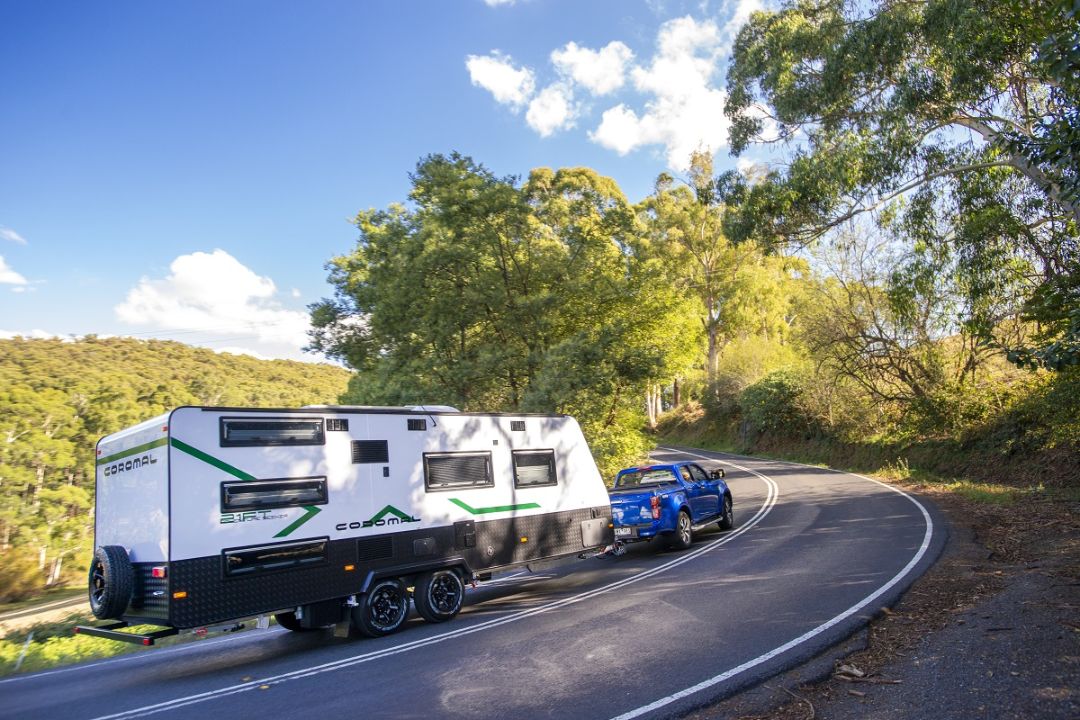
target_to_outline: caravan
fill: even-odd
[[[462,413],[447,407],[408,408],[323,406],[289,410],[200,407],[183,407],[100,440],[97,449],[95,551],[89,577],[91,606],[96,617],[120,621],[101,627],[80,627],[79,632],[149,644],[162,635],[273,613],[281,626],[297,631],[348,623],[369,637],[398,631],[408,616],[410,596],[419,615],[431,623],[449,620],[461,610],[466,583],[489,576],[492,571],[579,555],[613,542],[611,511],[605,487],[576,420],[563,415]],[[145,635],[119,631],[129,623],[155,624],[166,629]]]

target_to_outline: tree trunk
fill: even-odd
[[[673,381],[673,397],[672,404],[675,409],[681,406],[681,395],[680,378],[676,377]]]

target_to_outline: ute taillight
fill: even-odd
[[[650,498],[650,502],[652,511],[652,516],[654,520],[660,518],[660,497],[655,495]]]

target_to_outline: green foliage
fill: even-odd
[[[333,402],[345,387],[348,372],[332,366],[284,361],[265,361],[243,356],[227,355],[170,342],[88,337],[77,341],[16,339],[0,341],[0,594],[20,595],[71,580],[81,584],[91,554],[95,443],[100,437],[181,405],[216,405],[286,407]]]
[[[27,599],[39,593],[42,587],[43,578],[35,558],[24,550],[20,548],[9,548],[4,552],[0,554],[0,603],[8,603]]]
[[[423,158],[412,175],[411,205],[361,212],[355,220],[361,235],[354,251],[330,261],[330,280],[337,294],[312,307],[313,345],[358,370],[346,396],[349,402],[384,404],[443,402],[465,410],[566,412],[579,417],[602,467],[609,468],[641,453],[639,400],[648,385],[678,375],[696,354],[698,333],[684,309],[687,303],[666,281],[659,263],[634,251],[638,236],[635,214],[614,182],[585,168],[535,169],[523,185],[514,178],[499,178],[467,157],[456,154]]]
[[[1014,362],[1053,369],[1079,362],[1076,277],[1080,274],[1080,204],[1077,200],[1078,35],[1075,3],[987,2],[983,0],[930,0],[926,2],[791,0],[775,12],[756,12],[738,35],[728,76],[732,147],[736,153],[763,137],[767,117],[780,138],[806,137],[792,150],[789,164],[755,184],[731,172],[717,185],[728,206],[724,229],[733,240],[755,239],[767,246],[806,245],[864,213],[870,213],[909,247],[948,274],[897,277],[896,287],[940,276],[964,300],[958,312],[967,327],[991,346],[1009,349]],[[1041,326],[1035,336],[1002,334],[1003,324],[1020,316]]]
[[[768,433],[792,435],[804,434],[811,431],[812,427],[810,420],[802,404],[806,381],[805,377],[789,370],[779,370],[768,375],[744,389],[739,397],[739,405],[743,418],[753,433]]]

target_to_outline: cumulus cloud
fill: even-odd
[[[13,229],[6,227],[0,226],[0,238],[12,242],[23,245],[27,245],[27,241]]]
[[[728,127],[723,111],[727,94],[714,86],[718,62],[725,49],[720,28],[712,21],[698,22],[689,16],[665,22],[658,33],[656,54],[648,67],[634,67],[630,74],[638,92],[651,96],[640,115],[623,103],[604,112],[599,126],[590,135],[592,141],[624,155],[645,145],[664,145],[669,167],[678,170],[686,170],[691,152],[702,148],[715,150],[726,145]]]
[[[497,51],[485,56],[469,55],[466,62],[473,84],[491,91],[496,100],[518,111],[527,106],[526,123],[542,137],[577,126],[595,110],[600,112],[599,122],[587,135],[592,142],[622,155],[647,147],[662,147],[668,166],[677,171],[686,171],[691,153],[701,150],[716,152],[727,145],[729,124],[723,112],[727,97],[719,77],[720,63],[729,53],[735,34],[752,12],[761,8],[764,0],[730,0],[725,6],[728,20],[697,20],[690,15],[666,21],[658,29],[653,56],[635,64],[635,55],[627,45],[617,39],[596,50],[570,42],[550,52],[551,68],[558,79],[534,96],[537,74],[532,67],[515,65],[508,56]],[[588,101],[614,95],[619,97],[601,110]]]
[[[29,339],[48,339],[58,337],[56,333],[50,333],[40,329],[33,329],[28,332],[20,331],[12,331],[0,330],[0,339],[12,339],[18,337]]]
[[[308,341],[309,318],[306,312],[284,309],[275,298],[278,292],[273,280],[257,274],[222,249],[211,253],[197,252],[177,257],[170,266],[170,275],[160,279],[143,278],[114,309],[118,320],[131,325],[152,327],[167,336],[169,331],[182,331],[210,338],[204,344],[227,340],[245,342],[245,351],[262,356],[307,359],[300,350]]]
[[[2,256],[0,256],[0,284],[14,285],[16,291],[23,289],[29,284],[24,277],[9,266]]]
[[[492,93],[497,102],[508,105],[515,109],[519,109],[527,103],[535,88],[535,80],[533,71],[527,68],[517,68],[510,57],[496,50],[485,56],[469,55],[466,60],[466,66],[469,72],[472,84],[485,89]]]
[[[542,91],[530,102],[526,117],[528,124],[543,137],[549,136],[556,131],[572,128],[579,109],[575,105],[572,92],[569,87],[559,84],[553,84]]]
[[[627,66],[633,58],[633,53],[623,42],[614,41],[598,51],[579,46],[574,42],[570,42],[565,46],[552,52],[551,57],[552,63],[558,71],[597,96],[607,95],[619,89],[624,85]]]

